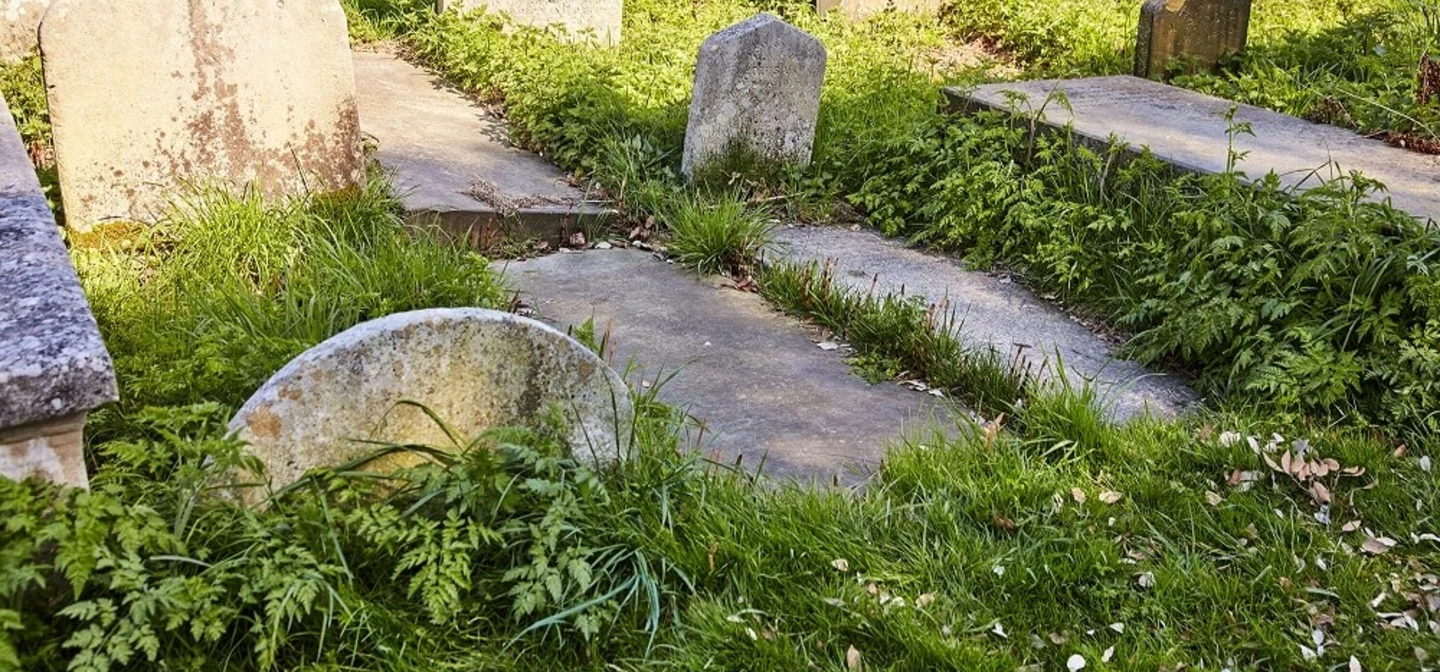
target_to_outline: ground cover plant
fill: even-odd
[[[823,36],[833,57],[815,165],[758,181],[720,177],[693,189],[676,178],[689,66],[703,35],[758,8],[749,2],[627,2],[628,43],[617,50],[561,45],[536,32],[507,33],[493,17],[426,16],[418,6],[359,0],[349,6],[358,36],[398,40],[505,110],[526,144],[603,185],[638,222],[670,229],[687,264],[752,275],[767,299],[845,336],[860,352],[962,392],[984,417],[950,432],[910,436],[857,492],[769,485],[694,458],[679,443],[681,416],[643,393],[633,460],[599,469],[570,458],[548,425],[457,439],[455,445],[384,447],[430,457],[430,463],[379,482],[341,464],[279,494],[266,510],[241,509],[213,495],[244,450],[223,433],[232,409],[292,355],[353,323],[401,310],[439,305],[505,306],[506,297],[484,258],[405,235],[383,180],[353,194],[281,204],[200,191],[157,228],[88,241],[72,253],[116,362],[125,400],[94,418],[90,492],[0,481],[0,669],[831,669],[1096,669],[1417,669],[1439,656],[1435,477],[1426,427],[1433,419],[1432,377],[1405,355],[1435,343],[1429,234],[1382,208],[1358,207],[1345,184],[1300,200],[1230,179],[1174,182],[1142,161],[1125,168],[993,120],[951,121],[935,113],[937,79],[979,78],[936,65],[943,34],[900,16],[855,26],[808,17],[797,3],[762,3]],[[1136,347],[1211,375],[1218,406],[1181,419],[1113,426],[1080,384],[1042,387],[949,336],[944,314],[894,297],[864,297],[837,290],[820,269],[763,265],[764,229],[776,218],[843,218],[845,196],[888,230],[1024,271],[1022,277],[1142,333]],[[1281,387],[1249,389],[1230,380],[1234,352],[1283,368],[1287,357],[1313,357]],[[1212,327],[1258,305],[1263,320],[1223,331]],[[1134,268],[1128,281],[1099,269]]]

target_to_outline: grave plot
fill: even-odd
[[[1155,157],[1184,171],[1219,173],[1226,169],[1231,147],[1227,114],[1234,108],[1234,123],[1249,124],[1250,133],[1237,133],[1233,149],[1243,154],[1236,167],[1253,181],[1275,171],[1284,185],[1303,188],[1356,170],[1385,184],[1388,191],[1375,196],[1390,199],[1396,207],[1421,219],[1440,218],[1440,157],[1407,151],[1344,129],[1316,123],[1134,77],[1118,76],[1065,80],[1046,80],[989,84],[970,90],[954,88],[945,91],[952,110],[990,109],[1011,112],[1010,92],[1022,94],[1026,99],[1017,112],[1026,116],[1044,107],[1043,124],[1056,129],[1070,126],[1081,140],[1097,147],[1117,141],[1136,151],[1147,148]],[[1055,91],[1065,94],[1071,109],[1044,102]]]

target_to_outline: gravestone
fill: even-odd
[[[892,8],[901,12],[934,14],[940,10],[941,0],[816,0],[817,11],[823,14],[831,11],[838,10],[846,17],[852,19],[862,19],[872,15]]]
[[[1194,67],[1213,68],[1226,56],[1242,50],[1246,47],[1252,0],[1146,0],[1141,9],[1136,50],[1135,75],[1144,78],[1162,76],[1172,59],[1182,59]]]
[[[24,58],[33,52],[38,44],[38,30],[50,0],[0,0],[0,22],[0,52],[0,61],[10,62]]]
[[[83,488],[88,483],[83,448],[83,430],[87,413],[118,398],[113,366],[53,215],[7,105],[0,98],[0,279],[0,387],[0,476],[18,480],[34,477]]]
[[[812,153],[827,55],[823,45],[815,38],[769,14],[761,14],[711,35],[700,47],[682,161],[683,174],[693,177],[694,171],[732,151],[749,151],[762,160],[807,165]]]
[[[312,468],[339,465],[374,452],[378,446],[361,441],[381,441],[444,447],[452,445],[444,430],[418,408],[396,404],[402,400],[423,404],[457,433],[462,443],[491,428],[529,426],[553,404],[566,414],[569,444],[578,456],[613,462],[628,448],[633,412],[625,383],[597,355],[561,333],[537,321],[501,312],[479,309],[431,309],[398,314],[358,325],[308,350],[283,368],[249,399],[229,425],[267,467],[270,482],[277,488],[297,480]],[[368,467],[379,471],[405,464],[391,460]]]
[[[159,217],[184,185],[251,186],[270,197],[334,190],[357,184],[364,176],[353,71],[344,12],[336,0],[275,1],[270,0],[55,0],[41,25],[40,39],[56,157],[68,224],[80,230],[107,220],[148,221]]]
[[[558,26],[563,28],[568,38],[574,40],[594,39],[603,44],[618,44],[621,40],[622,10],[623,0],[436,0],[436,11],[443,12],[452,6],[466,11],[484,8],[489,12],[506,14],[517,24],[541,28]]]

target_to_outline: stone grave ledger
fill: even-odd
[[[81,230],[109,220],[150,221],[162,216],[176,193],[194,184],[255,187],[271,198],[341,189],[364,180],[363,159],[345,14],[336,0],[55,0],[41,25],[40,38],[57,163],[69,226]]]
[[[467,11],[483,8],[490,12],[507,14],[516,24],[540,28],[558,26],[563,28],[568,38],[574,40],[592,39],[604,44],[619,44],[621,40],[623,0],[436,0],[436,10],[442,12],[453,6]]]
[[[417,310],[362,323],[306,351],[277,373],[247,401],[229,425],[267,467],[269,481],[277,488],[293,482],[313,468],[340,465],[376,452],[375,441],[448,447],[453,444],[444,430],[421,409],[397,402],[413,401],[432,411],[465,442],[490,429],[531,425],[552,406],[565,413],[567,440],[577,457],[611,462],[627,453],[633,421],[632,405],[625,382],[593,352],[563,334],[539,322],[504,312],[470,308]],[[401,467],[414,461],[396,458],[367,466],[375,471]],[[253,490],[244,497],[253,503],[264,496]]]
[[[0,0],[0,33],[0,61],[11,62],[24,58],[33,52],[38,45],[37,32],[46,9],[51,0]]]
[[[769,14],[761,14],[711,35],[700,47],[682,161],[683,174],[693,177],[694,171],[734,150],[753,152],[759,159],[784,163],[808,164],[812,153],[827,55],[823,45],[815,38]]]
[[[823,13],[839,9],[849,19],[861,19],[891,9],[902,12],[933,14],[938,12],[943,0],[817,0],[816,7],[818,12]]]
[[[34,477],[82,487],[88,484],[83,452],[83,428],[87,412],[117,399],[117,387],[112,365],[56,224],[7,105],[0,112],[0,277],[5,280],[0,286],[0,476],[18,480]]]
[[[1212,69],[1226,56],[1242,51],[1246,47],[1252,0],[1146,0],[1141,9],[1136,52],[1135,75],[1142,78],[1160,77],[1174,58],[1189,61],[1189,65]]]

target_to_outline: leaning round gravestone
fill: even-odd
[[[377,451],[377,442],[445,447],[454,445],[444,428],[424,412],[427,408],[464,442],[494,428],[532,426],[553,406],[564,412],[570,446],[576,457],[604,462],[618,459],[629,446],[634,411],[624,381],[594,353],[561,332],[534,320],[492,310],[461,308],[407,312],[360,324],[306,351],[283,368],[247,401],[229,425],[266,467],[270,484],[277,488],[296,481],[312,468],[342,465]],[[387,459],[365,466],[382,472],[416,461]]]

